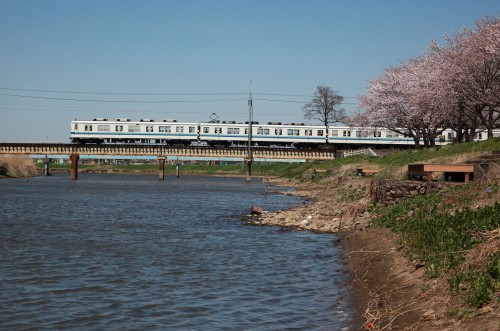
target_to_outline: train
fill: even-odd
[[[197,144],[212,146],[247,146],[249,138],[248,131],[250,122],[223,121],[201,122],[179,122],[173,119],[166,119],[159,121],[145,118],[135,122],[128,118],[119,118],[113,121],[106,118],[95,118],[91,120],[72,120],[70,138],[73,143],[86,144],[148,144],[181,145],[187,146]],[[253,146],[272,147],[316,148],[327,146],[343,145],[343,147],[365,145],[377,147],[402,146],[415,146],[414,140],[409,136],[386,129],[354,127],[339,123],[329,126],[327,131],[325,126],[309,125],[298,123],[266,122],[268,123],[251,122],[252,129],[251,140]],[[452,143],[455,134],[452,130],[445,130],[436,142],[437,146]],[[485,133],[478,133],[475,138],[482,141],[487,138]]]

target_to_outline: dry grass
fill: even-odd
[[[26,156],[8,155],[0,157],[0,175],[12,177],[34,177],[37,173],[34,162],[32,159]]]

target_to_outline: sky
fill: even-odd
[[[489,16],[500,16],[500,0],[424,0],[414,1],[390,0],[160,0],[0,0],[0,142],[69,142],[70,121],[98,118],[162,119],[175,119],[181,122],[203,122],[216,115],[220,120],[245,121],[249,118],[248,100],[251,89],[253,102],[253,119],[262,123],[270,121],[316,123],[304,119],[302,107],[311,99],[318,85],[327,85],[345,98],[342,107],[349,113],[357,108],[357,97],[364,94],[370,81],[383,73],[384,69],[423,54],[433,39],[444,44],[443,36],[474,26],[474,21]]]

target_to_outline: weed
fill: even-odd
[[[430,289],[430,285],[426,283],[425,283],[420,286],[420,290],[423,292],[425,292]]]

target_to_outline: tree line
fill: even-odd
[[[343,111],[337,107],[344,99],[328,87],[318,86],[313,100],[304,107],[306,118],[315,118],[322,121],[327,127],[329,121],[341,119],[349,125],[373,128],[386,128],[414,139],[417,146],[422,139],[424,146],[433,146],[445,129],[453,129],[456,134],[453,138],[455,142],[471,141],[478,132],[485,132],[490,139],[495,129],[500,128],[500,19],[496,17],[487,17],[476,21],[474,28],[465,28],[458,32],[445,36],[445,44],[441,45],[433,41],[423,55],[402,62],[397,66],[386,68],[382,74],[369,82],[367,92],[359,98],[358,112],[350,117],[345,117]]]
[[[474,28],[466,28],[459,32],[445,36],[446,45],[439,45],[436,41],[432,42],[428,50],[421,56],[402,62],[399,66],[387,68],[380,76],[370,82],[367,93],[360,97],[360,113],[351,119],[351,124],[385,127],[413,138],[417,146],[422,138],[425,146],[432,146],[445,129],[453,129],[456,133],[455,142],[471,141],[477,132],[486,131],[488,138],[493,137],[493,130],[500,126],[500,18],[487,17],[477,21]]]

